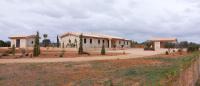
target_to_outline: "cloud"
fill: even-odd
[[[164,0],[166,1],[161,0],[0,0],[0,34],[2,34],[1,39],[8,40],[7,37],[16,34],[32,34],[38,30],[42,33],[47,33],[54,40],[56,39],[56,35],[59,34],[70,31],[85,32],[96,32],[113,35],[120,36],[134,40],[140,41],[144,41],[152,37],[177,37],[181,40],[187,40],[196,42],[200,42],[198,38],[200,30],[199,28],[200,22],[200,0]]]

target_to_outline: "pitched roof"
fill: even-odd
[[[121,37],[113,36],[103,34],[93,33],[87,33],[73,32],[66,32],[68,33],[63,33],[65,34],[61,35],[61,39],[62,38],[66,36],[71,35],[78,36],[82,34],[83,36],[88,37],[101,38],[110,39],[114,39],[127,40]]]
[[[35,35],[14,35],[9,37],[10,39],[23,38],[35,38],[37,36]]]
[[[153,38],[148,41],[177,41],[177,38]]]

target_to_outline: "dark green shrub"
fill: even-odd
[[[167,51],[164,53],[167,55],[169,55],[169,52]]]
[[[34,49],[33,52],[33,56],[36,57],[40,55],[40,48],[39,41],[40,37],[39,36],[39,32],[37,32],[35,39]]]
[[[80,42],[79,47],[78,54],[83,54],[83,35],[82,34],[78,37],[80,38]]]
[[[106,53],[105,46],[103,44],[101,51],[101,55],[105,55]]]
[[[199,46],[197,45],[191,45],[187,48],[187,52],[191,53],[192,52],[199,51]]]

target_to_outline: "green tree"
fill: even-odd
[[[12,45],[12,55],[15,56],[16,50],[16,49],[15,45]]]
[[[83,54],[83,35],[82,34],[79,36],[80,40],[79,49],[78,54]]]
[[[46,39],[48,36],[48,34],[43,34],[44,39]]]
[[[60,46],[59,36],[57,34],[57,48],[61,47]]]
[[[103,45],[101,51],[101,55],[105,55],[106,53],[105,47],[103,43]]]
[[[36,57],[40,55],[40,46],[39,41],[40,37],[39,36],[39,32],[37,32],[37,34],[35,38],[34,50],[33,51],[33,56]]]

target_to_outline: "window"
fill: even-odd
[[[100,40],[98,40],[98,44],[100,44]]]
[[[127,44],[125,42],[124,40],[124,44]]]
[[[103,39],[103,43],[104,45],[104,41]]]
[[[87,42],[86,37],[84,40],[85,45]]]
[[[127,44],[128,46],[128,42],[127,40]]]
[[[119,44],[121,44],[121,41],[119,41]]]
[[[32,44],[35,42],[31,41],[31,45]]]
[[[90,39],[90,44],[92,44],[92,39]]]

